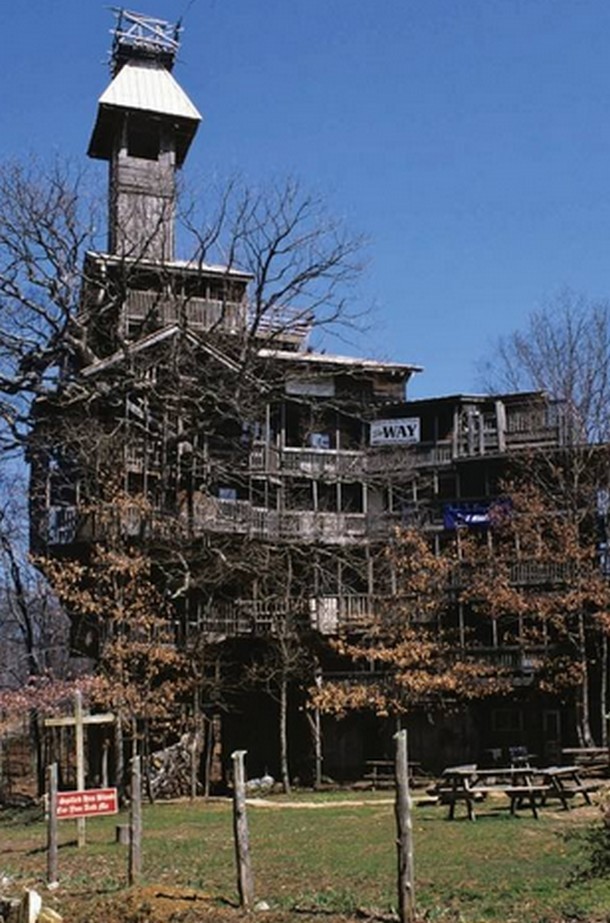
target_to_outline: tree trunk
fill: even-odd
[[[152,804],[155,802],[151,779],[150,764],[150,746],[149,723],[148,719],[144,718],[144,723],[142,744],[144,768],[144,777],[147,795],[149,803]]]
[[[124,746],[122,722],[120,714],[117,714],[115,725],[115,784],[117,788],[120,802],[123,806],[125,802],[125,781]]]
[[[212,765],[214,741],[214,735],[213,718],[208,718],[206,724],[204,721],[204,797],[208,799],[210,794]]]
[[[37,711],[33,710],[30,713],[30,735],[34,756],[34,769],[37,782],[37,793],[39,797],[43,795],[46,789],[46,768],[44,764],[43,739]]]
[[[285,793],[290,793],[291,788],[290,784],[288,756],[287,722],[288,700],[288,683],[286,675],[282,675],[280,686],[280,716],[279,720],[281,775],[283,789]]]
[[[254,883],[250,856],[248,822],[247,820],[244,758],[247,751],[236,751],[232,754],[233,768],[233,818],[234,840],[237,870],[237,881],[241,907],[248,911],[254,901]]]
[[[589,682],[589,673],[586,646],[586,637],[584,615],[581,611],[578,617],[578,626],[579,658],[581,669],[581,680],[576,692],[576,711],[578,740],[581,747],[595,747],[595,742],[590,725],[590,705]]]
[[[601,658],[600,698],[599,701],[600,712],[601,744],[604,747],[608,747],[608,723],[607,719],[608,699],[608,639],[606,634],[602,632],[601,641]]]
[[[306,711],[306,715],[310,729],[313,748],[314,762],[314,788],[319,789],[322,784],[322,776],[323,758],[322,741],[321,718],[320,710],[317,707],[312,715],[310,711]]]
[[[398,899],[400,923],[412,923],[415,915],[413,837],[411,810],[412,806],[409,788],[408,771],[407,731],[400,730],[396,733],[395,782],[396,787],[395,804],[395,815],[397,830],[396,838],[398,871]]]

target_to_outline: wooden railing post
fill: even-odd
[[[78,689],[75,694],[74,708],[75,730],[77,791],[85,791],[85,766],[84,743],[84,728],[82,694]],[[77,843],[78,847],[83,847],[86,843],[86,819],[83,817],[77,819]]]
[[[400,923],[412,923],[415,917],[414,872],[411,803],[408,774],[407,733],[405,729],[395,734],[396,746],[395,773],[396,792],[395,801],[395,812],[397,831],[398,889],[398,899]]]
[[[244,759],[247,751],[240,750],[232,753],[233,769],[233,811],[234,833],[238,891],[241,905],[244,909],[249,909],[252,904],[254,896],[254,887],[250,856],[248,828],[246,808],[246,797]]]
[[[53,763],[48,768],[48,804],[47,853],[47,885],[55,885],[58,881],[58,820],[57,813],[58,769],[57,763]]]
[[[137,884],[141,876],[142,864],[142,816],[141,775],[140,756],[134,756],[131,761],[132,772],[131,777],[131,794],[130,828],[129,849],[128,882],[130,886]]]

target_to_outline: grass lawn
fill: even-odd
[[[462,818],[448,822],[445,808],[432,806],[414,808],[414,830],[418,913],[431,921],[523,923],[564,920],[608,919],[610,880],[581,881],[567,886],[581,858],[582,844],[567,833],[584,829],[598,820],[596,808],[576,808],[567,812],[544,807],[538,821],[526,812],[512,818],[502,802],[485,804],[474,824]],[[257,897],[268,902],[273,911],[340,914],[350,914],[361,908],[385,913],[395,906],[395,832],[391,794],[355,794],[348,796],[308,795],[289,807],[281,797],[249,808],[250,839]],[[144,880],[161,888],[197,889],[218,902],[236,902],[231,805],[223,801],[144,806]],[[71,821],[60,823],[60,887],[52,899],[59,910],[70,908],[70,901],[124,888],[127,849],[114,843],[115,817],[88,820],[88,846],[79,851],[74,844],[75,826]],[[38,817],[0,811],[0,875],[41,887],[45,872],[45,827]]]

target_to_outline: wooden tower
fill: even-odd
[[[179,27],[132,12],[121,11],[118,15],[111,58],[112,81],[99,100],[97,117],[88,149],[89,156],[107,160],[109,164],[109,254],[134,259],[144,258],[166,262],[174,259],[174,225],[177,169],[182,165],[202,117],[171,73],[178,48]]]

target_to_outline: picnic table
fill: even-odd
[[[581,793],[585,803],[591,805],[590,793],[593,787],[582,782],[580,767],[574,766],[555,766],[539,770],[540,774],[550,789],[546,797],[556,797],[561,801],[564,808],[569,810],[569,799]]]
[[[379,760],[368,760],[365,762],[366,772],[363,778],[372,783],[373,791],[378,785],[382,785],[394,784],[395,777],[394,760],[381,759]],[[408,766],[409,770],[409,779],[412,783],[414,777],[421,768],[421,763],[410,761]]]
[[[548,798],[557,797],[565,809],[569,809],[569,800],[578,794],[582,795],[586,803],[591,803],[588,787],[583,784],[577,766],[549,767],[543,770],[527,766],[496,767],[492,769],[480,769],[474,764],[446,768],[435,788],[440,803],[449,805],[448,819],[454,819],[457,804],[464,803],[469,820],[475,820],[475,803],[483,801],[489,794],[502,794],[509,799],[510,813],[515,816],[519,809],[528,808],[537,820],[539,807],[545,805]]]
[[[562,749],[562,755],[574,763],[578,765],[581,770],[591,774],[594,774],[600,771],[607,771],[610,764],[610,749],[607,747],[571,747]]]

